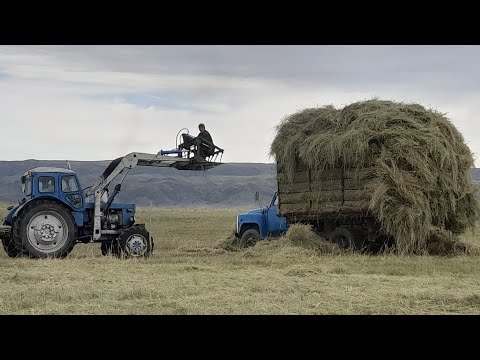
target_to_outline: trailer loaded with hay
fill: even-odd
[[[461,134],[444,114],[417,104],[408,104],[374,99],[355,103],[340,109],[329,106],[303,110],[285,118],[278,127],[271,149],[277,163],[278,201],[279,214],[287,219],[288,223],[310,223],[322,236],[343,247],[380,249],[384,245],[393,246],[402,253],[426,253],[433,244],[442,241],[454,243],[456,236],[473,227],[480,213],[480,209],[476,194],[478,189],[471,181],[469,172],[474,163],[472,154]]]
[[[339,169],[312,170],[302,163],[298,164],[291,180],[281,163],[277,163],[278,198],[279,213],[286,218],[289,224],[298,223],[310,223],[324,237],[344,248],[350,247],[358,249],[369,245],[386,243],[392,246],[392,238],[387,236],[380,231],[380,225],[369,211],[369,202],[372,196],[373,192],[368,183],[374,176],[370,169],[360,171]]]

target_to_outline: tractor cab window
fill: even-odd
[[[62,185],[62,191],[66,193],[72,192],[76,192],[80,189],[79,188],[77,181],[75,177],[76,176],[63,176],[62,179],[61,183]]]
[[[39,179],[39,192],[42,193],[51,193],[55,191],[54,178],[49,176],[40,176]]]
[[[66,197],[67,200],[71,203],[73,207],[78,209],[83,207],[83,200],[81,196],[78,194],[68,194]]]
[[[25,195],[28,196],[32,194],[32,179],[30,178],[26,180],[24,186],[25,186],[24,191]]]

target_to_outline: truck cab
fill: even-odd
[[[235,236],[240,239],[240,244],[244,247],[253,246],[258,241],[266,238],[279,236],[287,231],[288,226],[286,218],[279,215],[278,208],[278,192],[276,192],[273,197],[269,205],[262,208],[259,208],[237,215],[236,228]],[[256,200],[258,200],[258,192],[256,195]]]

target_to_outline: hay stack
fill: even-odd
[[[277,134],[271,146],[271,153],[282,166],[290,182],[298,170],[306,167],[312,171],[322,172],[337,169],[356,171],[368,169],[373,175],[367,184],[372,193],[368,205],[370,212],[380,221],[383,231],[397,238],[397,249],[404,253],[415,253],[424,251],[431,236],[441,231],[458,235],[474,224],[480,213],[480,207],[476,196],[477,188],[470,180],[469,171],[474,164],[472,155],[462,136],[445,115],[417,104],[407,104],[375,99],[354,103],[338,110],[330,106],[303,110],[288,117],[277,127]]]

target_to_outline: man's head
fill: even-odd
[[[200,132],[204,132],[205,130],[205,125],[202,123],[201,122],[198,126]]]

